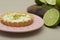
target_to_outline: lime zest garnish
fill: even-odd
[[[13,18],[15,20],[19,19],[20,15],[14,15]]]
[[[21,17],[25,17],[27,15],[25,14],[19,14],[21,15],[16,14],[14,16],[13,14],[13,19],[16,20],[20,18]]]

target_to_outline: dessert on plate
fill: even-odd
[[[20,27],[25,26],[31,25],[33,22],[33,18],[32,14],[30,14],[26,12],[12,12],[10,13],[6,13],[1,16],[1,23],[2,23],[8,26]]]

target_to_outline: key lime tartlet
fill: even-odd
[[[12,26],[16,27],[27,26],[33,23],[33,18],[32,14],[30,14],[26,12],[12,12],[10,13],[6,13],[2,15],[1,19],[1,23],[2,23],[8,26]]]

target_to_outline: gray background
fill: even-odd
[[[28,33],[22,33],[24,34],[20,33],[16,34],[17,33],[11,33],[1,32],[0,30],[0,40],[60,40],[60,27],[54,28],[48,28],[44,26],[42,28],[36,31]],[[15,11],[26,11],[27,7],[31,5],[35,4],[34,1],[35,0],[0,0],[0,14],[2,12]]]

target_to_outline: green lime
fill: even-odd
[[[39,5],[41,5],[45,3],[46,2],[43,2],[39,0],[35,0],[35,3]]]
[[[51,5],[55,5],[56,4],[56,0],[46,0],[47,3]]]
[[[47,10],[48,10],[54,7],[54,6],[47,4],[43,4],[42,7],[46,9]]]
[[[57,9],[51,8],[53,9],[48,10],[45,14],[43,18],[45,25],[52,27],[52,26],[56,26],[59,22],[59,16],[60,18],[59,11]]]
[[[60,6],[60,0],[56,0],[56,3],[59,8]]]

